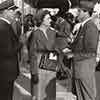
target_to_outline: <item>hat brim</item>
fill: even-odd
[[[14,9],[12,10],[19,8],[17,7],[16,6],[13,1],[14,0],[7,0],[3,2],[0,4],[0,11],[7,9]]]
[[[15,5],[12,6],[7,9],[10,10],[10,9],[15,10],[19,8]]]
[[[79,6],[82,10],[91,11],[93,9],[94,5],[94,3],[90,1],[80,1],[80,6]]]

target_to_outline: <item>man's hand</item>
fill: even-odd
[[[71,52],[71,49],[67,48],[66,48],[62,50],[63,53],[67,53]]]

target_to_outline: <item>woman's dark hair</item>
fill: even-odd
[[[38,27],[42,24],[42,23],[44,19],[44,17],[48,14],[49,14],[51,13],[47,10],[43,10],[45,11],[39,10],[41,11],[38,11],[35,18],[37,28]]]
[[[25,32],[29,30],[29,27],[34,27],[34,22],[33,15],[31,14],[27,14],[29,15],[25,15],[24,20],[24,30]]]
[[[16,13],[15,14],[20,17],[22,14],[20,11],[16,11]]]
[[[65,13],[63,17],[64,19],[70,23],[72,23],[74,18],[74,15],[71,13]]]

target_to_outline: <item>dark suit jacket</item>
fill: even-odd
[[[17,52],[16,47],[18,42],[16,38],[15,34],[10,24],[9,24],[3,20],[0,20],[0,79],[8,80],[12,80],[16,79],[16,78],[18,74],[18,65]]]
[[[89,57],[93,56],[92,55],[90,55],[94,53],[96,57],[96,55],[98,42],[99,37],[99,33],[97,28],[95,24],[90,20],[88,21],[83,25],[85,26],[82,26],[81,30],[80,28],[80,31],[77,36],[75,40],[74,41],[73,51],[75,55],[76,54],[78,56],[77,58],[81,59],[78,57],[80,56],[82,56],[82,58]],[[78,55],[79,53],[79,56]]]

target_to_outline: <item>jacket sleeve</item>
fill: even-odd
[[[37,54],[35,49],[37,48],[37,44],[35,35],[32,35],[32,38],[31,38],[29,51],[30,63],[31,73],[33,74],[37,73]],[[31,33],[34,34],[34,32]]]
[[[95,24],[93,23],[88,23],[88,21],[84,27],[84,32],[85,32],[83,41],[85,49],[87,52],[91,52],[89,51],[96,53],[97,49],[97,46],[99,37],[99,33],[97,28]]]
[[[33,34],[32,37],[30,44],[29,53],[30,60],[31,70],[32,74],[37,74],[38,72],[39,62],[40,64],[41,54],[38,52],[36,51],[41,48],[42,48],[41,42],[40,42],[39,38],[38,34],[39,35],[38,31],[35,31],[31,34]]]

